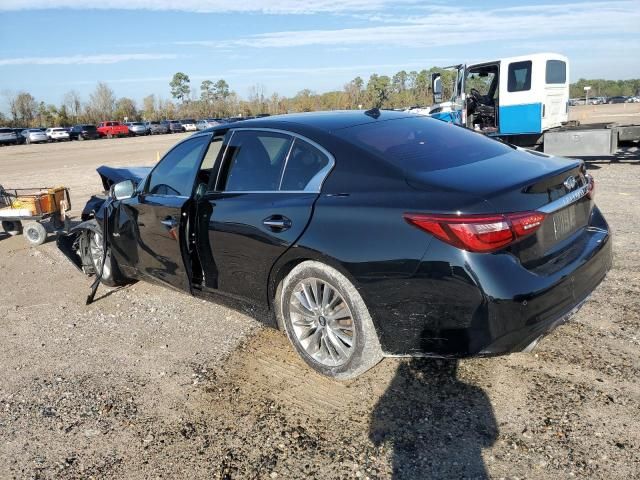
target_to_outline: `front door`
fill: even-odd
[[[113,232],[114,254],[120,264],[134,269],[141,275],[153,278],[178,289],[190,291],[190,266],[186,259],[187,238],[190,234],[190,216],[193,206],[192,197],[196,178],[204,151],[210,140],[210,136],[201,136],[180,143],[164,156],[152,171],[137,195],[121,202],[116,211],[117,219],[113,223]]]
[[[206,279],[205,290],[215,291],[260,302],[266,302],[270,269],[278,258],[297,241],[310,220],[314,203],[318,196],[322,182],[333,166],[333,158],[326,150],[310,141],[292,134],[258,129],[237,129],[229,133],[218,175],[211,192],[204,196],[198,207],[198,217],[204,216],[198,234],[198,247]]]

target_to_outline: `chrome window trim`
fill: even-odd
[[[582,198],[587,195],[590,189],[591,183],[591,179],[589,179],[587,183],[578,189],[571,192],[540,208],[537,211],[548,214],[553,213],[574,203]]]
[[[235,130],[228,130],[231,132],[230,136],[228,140],[224,146],[224,150],[221,157],[221,161],[217,169],[216,175],[216,179],[213,192],[217,191],[219,184],[220,176],[227,154],[229,146],[235,134]],[[213,132],[212,139],[215,137],[215,132]],[[224,136],[226,136],[226,132],[222,139],[224,143]],[[215,168],[215,163],[214,166]]]
[[[281,191],[282,185],[283,180],[288,163],[294,145],[297,139],[294,137],[292,137],[290,145],[286,156],[285,159],[284,165],[281,173],[280,180],[278,184],[278,191]]]
[[[300,194],[304,193],[311,194],[317,194],[320,192],[305,190],[286,190],[282,191],[278,190],[229,190],[227,191],[213,191],[207,192],[213,194],[242,194],[246,193],[257,194],[275,194],[273,193],[282,194],[292,194],[290,193]]]
[[[308,182],[307,187],[303,190],[294,191],[290,190],[241,191],[234,191],[216,190],[209,193],[321,193],[322,186],[325,180],[335,165],[335,159],[333,155],[321,145],[314,141],[298,133],[280,129],[252,127],[231,128],[232,135],[227,143],[222,160],[224,161],[226,157],[228,146],[232,139],[236,131],[246,131],[269,132],[281,134],[289,136],[293,138],[292,144],[288,153],[286,161],[288,162],[288,156],[295,140],[296,139],[306,142],[318,149],[327,157],[329,161],[327,165],[322,169]],[[221,162],[216,179],[216,189],[219,185],[219,176],[223,166]],[[281,175],[280,187],[283,178]],[[286,164],[282,174],[284,175]]]

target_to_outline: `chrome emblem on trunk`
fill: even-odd
[[[574,176],[568,176],[563,183],[563,185],[568,192],[572,190],[577,186],[577,182]]]

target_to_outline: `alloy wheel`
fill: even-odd
[[[289,312],[293,333],[297,341],[308,355],[315,361],[323,365],[333,367],[343,365],[348,362],[352,355],[355,347],[356,332],[353,316],[347,303],[337,289],[325,281],[317,278],[308,278],[299,282],[293,290],[289,304]]]

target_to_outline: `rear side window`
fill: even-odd
[[[226,148],[224,164],[220,177],[219,189],[226,191],[274,191],[278,190],[285,159],[288,153],[292,140],[290,136],[281,133],[262,131],[235,131]]]
[[[545,80],[547,84],[562,84],[566,83],[566,62],[559,60],[548,60],[546,63],[546,69]]]
[[[147,187],[147,193],[158,195],[181,196],[191,196],[193,189],[196,175],[198,171],[202,151],[207,145],[209,137],[200,137],[181,143],[168,153],[158,164],[151,173]]]
[[[289,154],[281,184],[280,190],[297,191],[302,191],[306,189],[318,190],[319,184],[323,178],[316,178],[321,172],[330,167],[330,160],[321,150],[307,142],[300,139],[296,138]]]
[[[531,89],[531,79],[532,61],[523,61],[509,64],[508,71],[508,84],[507,88],[509,92],[527,91]]]
[[[426,117],[413,117],[365,124],[339,130],[335,133],[346,141],[354,144],[395,166],[412,173],[426,172],[465,165],[508,153],[513,150],[508,146],[462,127]]]

